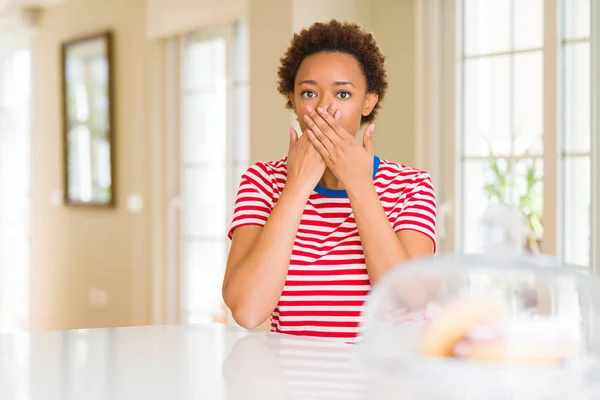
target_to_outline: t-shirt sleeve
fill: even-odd
[[[419,172],[411,181],[392,211],[390,221],[392,224],[395,232],[406,230],[412,230],[420,232],[429,237],[434,242],[434,252],[436,247],[436,200],[435,193],[431,178],[427,172]]]
[[[264,226],[274,206],[273,195],[273,186],[268,167],[263,163],[257,163],[249,168],[242,176],[234,204],[234,209],[233,216],[228,235],[229,239],[232,239],[234,230],[241,226],[248,225],[253,225]]]

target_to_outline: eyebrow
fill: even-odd
[[[348,81],[335,81],[333,84],[333,86],[342,86],[349,85],[353,87],[355,87],[355,86],[352,82]],[[303,80],[299,82],[299,85],[306,84],[313,85],[317,85],[317,82],[314,80]]]

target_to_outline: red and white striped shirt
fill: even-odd
[[[354,216],[346,191],[328,189],[318,185],[310,196],[304,211],[294,244],[285,285],[279,301],[271,316],[271,331],[350,342],[357,342],[365,299],[371,289],[363,251]],[[426,172],[375,157],[373,172],[374,185],[386,214],[395,231],[408,230],[419,231],[431,238],[435,248],[436,200],[430,176]],[[287,163],[285,158],[277,161],[256,163],[243,174],[236,199],[233,218],[229,233],[230,239],[235,228],[245,225],[264,225],[282,192],[287,179]]]

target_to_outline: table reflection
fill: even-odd
[[[257,398],[268,399],[360,399],[367,398],[366,388],[361,376],[355,351],[356,346],[317,340],[305,340],[292,336],[270,333],[266,334],[252,334],[239,340],[235,345],[223,365],[222,369],[228,400]]]

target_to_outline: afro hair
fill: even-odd
[[[326,23],[318,22],[294,35],[288,48],[281,60],[278,72],[278,91],[287,98],[294,90],[296,75],[303,60],[310,55],[325,52],[333,53],[337,52],[349,54],[357,60],[365,77],[367,86],[367,92],[377,94],[379,100],[370,114],[362,118],[362,123],[369,123],[375,118],[381,102],[385,95],[388,87],[387,76],[385,69],[385,58],[380,51],[372,34],[365,31],[357,24],[340,22],[334,19]],[[293,107],[288,98],[286,106],[289,110]]]

